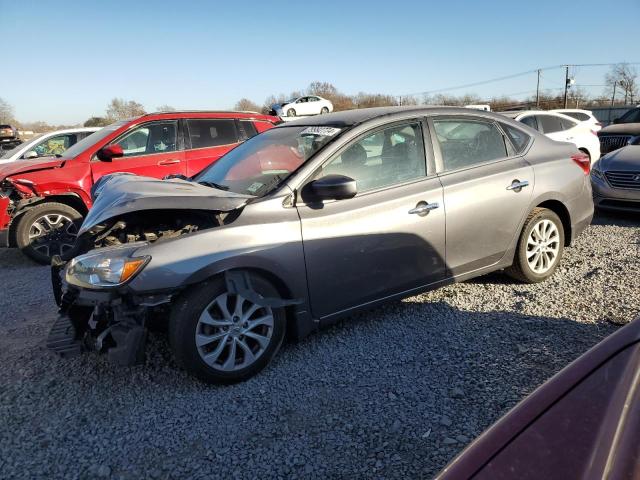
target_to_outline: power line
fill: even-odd
[[[616,63],[603,63],[581,64],[566,64],[550,66],[526,71],[504,76],[457,86],[443,88],[426,91],[411,93],[406,93],[398,96],[405,97],[423,95],[427,95],[461,89],[474,87],[502,81],[536,73],[540,70],[540,71],[571,67],[585,67],[608,66],[613,66],[622,63],[629,65],[640,65],[640,62],[620,62]]]

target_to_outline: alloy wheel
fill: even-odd
[[[265,351],[270,344],[274,328],[274,318],[271,308],[258,305],[237,294],[223,293],[214,299],[203,311],[196,326],[195,341],[198,352],[202,360],[213,369],[224,371],[236,371],[247,367],[254,363]]]
[[[537,274],[543,274],[549,271],[555,264],[558,258],[558,254],[560,249],[560,235],[557,227],[555,223],[547,219],[542,219],[534,225],[529,234],[527,241],[527,247],[526,256],[529,267]]]
[[[48,257],[55,255],[61,255],[72,248],[77,237],[78,231],[78,225],[67,216],[55,213],[50,213],[37,218],[30,226],[28,235],[31,248],[36,251]]]

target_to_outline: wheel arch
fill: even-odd
[[[566,206],[561,201],[554,199],[548,199],[536,205],[536,208],[545,208],[551,210],[559,217],[562,222],[565,239],[564,246],[570,246],[572,239],[572,235],[571,216]]]

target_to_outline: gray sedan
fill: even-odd
[[[599,209],[640,212],[640,146],[630,145],[614,151],[606,155],[595,163],[591,174],[595,206]]]
[[[279,349],[286,336],[300,338],[325,325],[363,309],[498,270],[524,282],[541,282],[553,274],[565,248],[590,223],[593,213],[589,159],[572,144],[556,142],[505,116],[465,109],[412,107],[367,109],[329,114],[287,123],[246,141],[195,177],[160,180],[119,174],[104,179],[94,191],[95,201],[80,230],[77,247],[64,258],[54,258],[53,283],[61,314],[49,335],[48,347],[66,356],[90,349],[105,351],[116,363],[129,364],[142,361],[147,326],[167,319],[171,346],[178,362],[204,381],[228,383],[246,379],[267,365]]]

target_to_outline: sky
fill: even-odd
[[[61,1],[0,0],[0,30],[3,40],[0,74],[0,96],[14,107],[16,119],[23,122],[42,120],[54,124],[80,124],[92,115],[103,115],[111,98],[118,97],[142,103],[149,112],[165,104],[181,109],[230,109],[243,96],[261,104],[267,96],[306,88],[313,80],[329,81],[344,93],[372,92],[397,95],[443,89],[555,65],[630,62],[640,62],[637,38],[640,0],[621,0],[615,3],[615,21],[611,21],[603,1],[437,1],[333,1],[311,2],[270,0],[246,1]],[[444,93],[474,93],[486,98],[507,93],[522,99],[536,90],[535,72],[513,79]],[[607,67],[572,67],[578,85],[601,85]],[[559,68],[542,71],[542,88],[562,88],[565,70]],[[590,93],[600,93],[603,87],[584,87]]]

